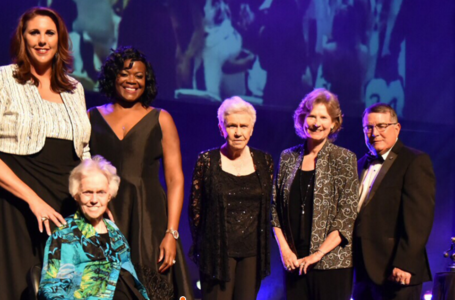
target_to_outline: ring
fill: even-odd
[[[43,216],[42,218],[41,216],[41,220],[44,222],[50,219],[46,216]]]
[[[306,264],[306,262],[303,262],[301,265],[301,267],[304,267]]]
[[[173,261],[173,264],[177,263],[176,262],[175,258]]]
[[[405,285],[405,282],[403,281],[400,282],[401,285]]]

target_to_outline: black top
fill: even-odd
[[[226,217],[227,211],[224,200],[220,192],[224,183],[222,179],[221,158],[220,149],[217,148],[200,153],[193,174],[191,196],[189,203],[189,218],[193,241],[190,253],[191,259],[198,264],[200,272],[216,280],[226,282],[230,280],[229,271],[229,262],[227,238]],[[258,219],[257,242],[259,246],[257,250],[257,275],[261,279],[270,274],[270,197],[272,188],[273,170],[273,161],[270,155],[250,147],[251,154],[261,189],[260,209],[258,211]]]
[[[228,246],[228,257],[253,257],[257,254],[258,242],[258,222],[262,192],[260,183],[256,172],[250,174],[245,176],[236,176],[224,171],[220,173],[221,191],[224,202],[226,206],[226,219]]]
[[[291,187],[289,208],[290,226],[298,256],[300,258],[309,254],[309,249],[310,245],[313,209],[314,171],[304,171],[300,169],[297,172]],[[304,209],[304,214],[302,214],[302,204]]]

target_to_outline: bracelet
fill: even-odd
[[[319,249],[317,250],[315,251],[318,252],[319,252],[323,254],[323,256],[324,256],[328,253],[323,251]]]

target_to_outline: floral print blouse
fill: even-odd
[[[56,229],[46,243],[44,260],[39,290],[39,299],[113,299],[114,293],[121,269],[125,269],[132,274],[135,280],[136,287],[145,298],[149,299],[143,286],[139,281],[130,258],[130,248],[125,238],[113,222],[109,220],[104,220],[109,233],[110,243],[103,243],[95,229],[87,220],[80,211],[66,219],[67,224]]]

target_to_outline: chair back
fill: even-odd
[[[31,268],[27,274],[27,278],[26,278],[28,286],[29,292],[29,299],[32,300],[38,300],[38,293],[40,281],[41,273],[41,265],[36,265]]]

